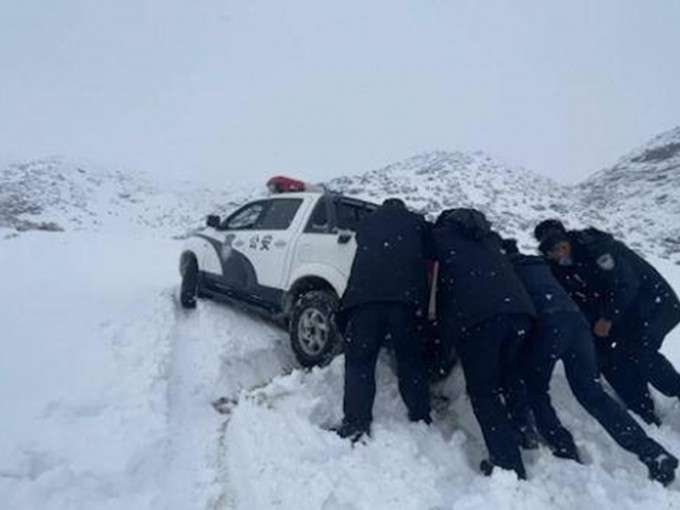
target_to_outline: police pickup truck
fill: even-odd
[[[206,228],[192,235],[185,243],[180,258],[180,271],[182,278],[180,301],[183,307],[194,308],[198,297],[229,298],[253,305],[284,321],[288,326],[293,351],[301,365],[308,367],[326,363],[340,348],[333,317],[347,283],[356,248],[354,233],[360,220],[378,207],[374,204],[326,192],[322,188],[284,177],[274,177],[267,184],[271,193],[270,197],[249,202],[224,219],[208,215]]]

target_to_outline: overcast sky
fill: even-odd
[[[255,182],[274,172],[298,175],[313,180],[372,169],[427,150],[483,150],[495,158],[571,182],[593,173],[649,138],[680,123],[680,0],[13,0],[0,0],[0,158],[7,160],[62,155],[135,168],[169,176],[198,175],[216,182]]]

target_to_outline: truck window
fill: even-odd
[[[359,220],[366,214],[362,209],[361,205],[343,201],[336,202],[335,208],[337,227],[344,230],[356,231]]]
[[[257,222],[256,228],[259,230],[286,230],[291,224],[303,200],[296,198],[282,198],[280,199],[273,199],[269,201],[268,206]]]
[[[304,232],[313,233],[328,233],[330,229],[328,210],[328,204],[326,200],[322,198],[317,203],[314,209],[306,227]]]
[[[359,213],[359,221],[360,221],[367,216],[373,212],[377,209],[377,206],[373,206],[368,204],[365,204],[360,208]]]
[[[245,230],[254,228],[255,225],[265,209],[266,202],[264,201],[248,204],[238,210],[225,221],[221,227],[221,229],[232,230]]]

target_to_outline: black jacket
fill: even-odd
[[[539,315],[560,312],[580,312],[579,308],[566,291],[560,284],[551,271],[550,267],[542,257],[519,254],[509,254],[509,258],[513,264],[516,272],[532,300],[536,311]]]
[[[429,298],[426,264],[428,253],[430,227],[423,217],[406,209],[402,206],[388,204],[382,206],[359,222],[356,235],[357,248],[347,287],[343,295],[338,324],[343,329],[345,313],[352,308],[363,304],[379,302],[397,302],[412,306],[417,314],[424,316]]]
[[[663,316],[670,331],[680,320],[680,301],[672,288],[656,269],[635,252],[609,234],[592,229],[581,231],[569,231],[568,236],[572,245],[574,266],[564,268],[553,265],[554,274],[562,282],[573,297],[574,293],[581,299],[580,305],[591,321],[602,317],[616,324],[624,318],[629,319],[647,320],[655,316]]]
[[[438,312],[448,334],[458,335],[474,325],[500,315],[509,314],[526,314],[534,316],[535,311],[529,296],[514,270],[512,264],[502,251],[500,238],[485,225],[467,225],[445,211],[438,219],[433,231],[433,244],[436,259],[439,263],[438,284],[437,292],[438,300]]]

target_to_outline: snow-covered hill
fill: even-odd
[[[606,225],[611,231],[638,243],[639,248],[680,262],[680,126],[655,138],[643,146],[620,159],[615,165],[596,174],[578,186],[582,207],[590,212],[594,221]]]
[[[328,183],[329,188],[350,195],[376,201],[392,196],[402,197],[410,206],[433,217],[446,208],[459,207],[475,207],[485,212],[501,233],[518,236],[528,241],[527,235],[538,221],[547,217],[567,217],[567,221],[576,219],[578,211],[574,211],[574,200],[570,188],[562,186],[554,181],[518,167],[512,167],[495,161],[483,153],[443,152],[434,152],[416,156],[405,161],[355,176],[337,178]]]
[[[522,168],[500,163],[481,152],[435,152],[422,154],[380,169],[334,179],[327,183],[328,189],[375,201],[391,196],[401,196],[411,206],[433,217],[445,208],[467,206],[482,209],[501,233],[518,237],[527,248],[534,247],[530,232],[536,223],[548,217],[558,217],[574,228],[590,225],[611,231],[643,252],[680,262],[680,131],[680,126],[658,137],[577,186],[566,186]],[[10,165],[0,170],[0,226],[21,230],[78,230],[99,231],[143,229],[162,235],[181,235],[202,225],[206,214],[213,212],[224,214],[250,198],[263,195],[265,189],[240,188],[231,184],[219,190],[190,183],[156,182],[145,174],[105,169],[60,158],[49,159]]]
[[[35,230],[133,231],[138,230],[166,235],[170,232],[179,234],[202,225],[207,211],[223,212],[231,210],[257,192],[255,190],[231,186],[227,189],[213,189],[186,182],[161,182],[139,172],[103,169],[91,163],[76,162],[63,158],[56,157],[24,163],[12,164],[0,170],[0,227],[9,227],[20,231]]]
[[[595,226],[612,232],[638,250],[680,263],[680,126],[655,138],[643,147],[624,157],[613,166],[598,173],[577,186],[566,186],[522,168],[499,163],[482,153],[436,152],[421,155],[377,170],[332,180],[329,188],[351,195],[378,201],[388,196],[401,196],[411,206],[433,216],[450,207],[475,207],[485,212],[500,232],[518,237],[527,248],[534,246],[531,236],[532,227],[541,220],[550,217],[562,218],[571,228]]]

